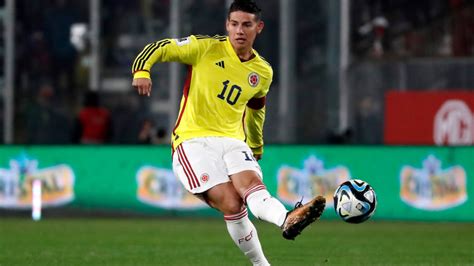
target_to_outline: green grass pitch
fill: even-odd
[[[213,219],[115,218],[53,218],[35,222],[27,219],[1,217],[0,222],[0,266],[21,265],[205,265],[251,265],[229,238],[223,220]],[[474,265],[474,223],[434,223],[369,221],[359,225],[348,224],[341,221],[331,221],[323,220],[315,223],[308,228],[294,241],[283,240],[278,227],[259,221],[255,222],[266,256],[273,265]]]

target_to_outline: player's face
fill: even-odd
[[[241,11],[236,11],[231,13],[226,23],[226,27],[229,37],[231,43],[236,50],[247,50],[252,48],[254,42],[257,35],[262,31],[264,25],[262,20],[257,20],[254,14],[248,13]]]

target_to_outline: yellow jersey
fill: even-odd
[[[147,45],[133,62],[132,71],[135,78],[150,78],[150,70],[155,62],[179,62],[189,66],[189,70],[185,84],[178,117],[172,133],[172,144],[173,150],[182,142],[191,138],[217,136],[229,137],[246,141],[252,149],[260,150],[263,145],[264,100],[273,78],[273,71],[270,65],[253,49],[254,56],[251,60],[243,62],[237,56],[227,36],[214,36],[192,35],[186,38],[176,39],[166,39]],[[261,99],[253,106],[248,103],[256,99]]]

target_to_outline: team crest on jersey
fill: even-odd
[[[248,77],[248,81],[250,85],[250,86],[255,87],[257,86],[260,80],[260,78],[258,74],[254,72],[250,73]]]
[[[202,182],[206,183],[209,179],[209,175],[206,173],[205,173],[201,175],[201,178]]]

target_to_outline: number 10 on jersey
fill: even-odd
[[[233,105],[236,103],[242,92],[242,88],[237,85],[232,85],[228,92],[229,82],[231,81],[227,80],[223,82],[223,88],[220,94],[216,96],[221,99],[226,101],[228,104]]]

